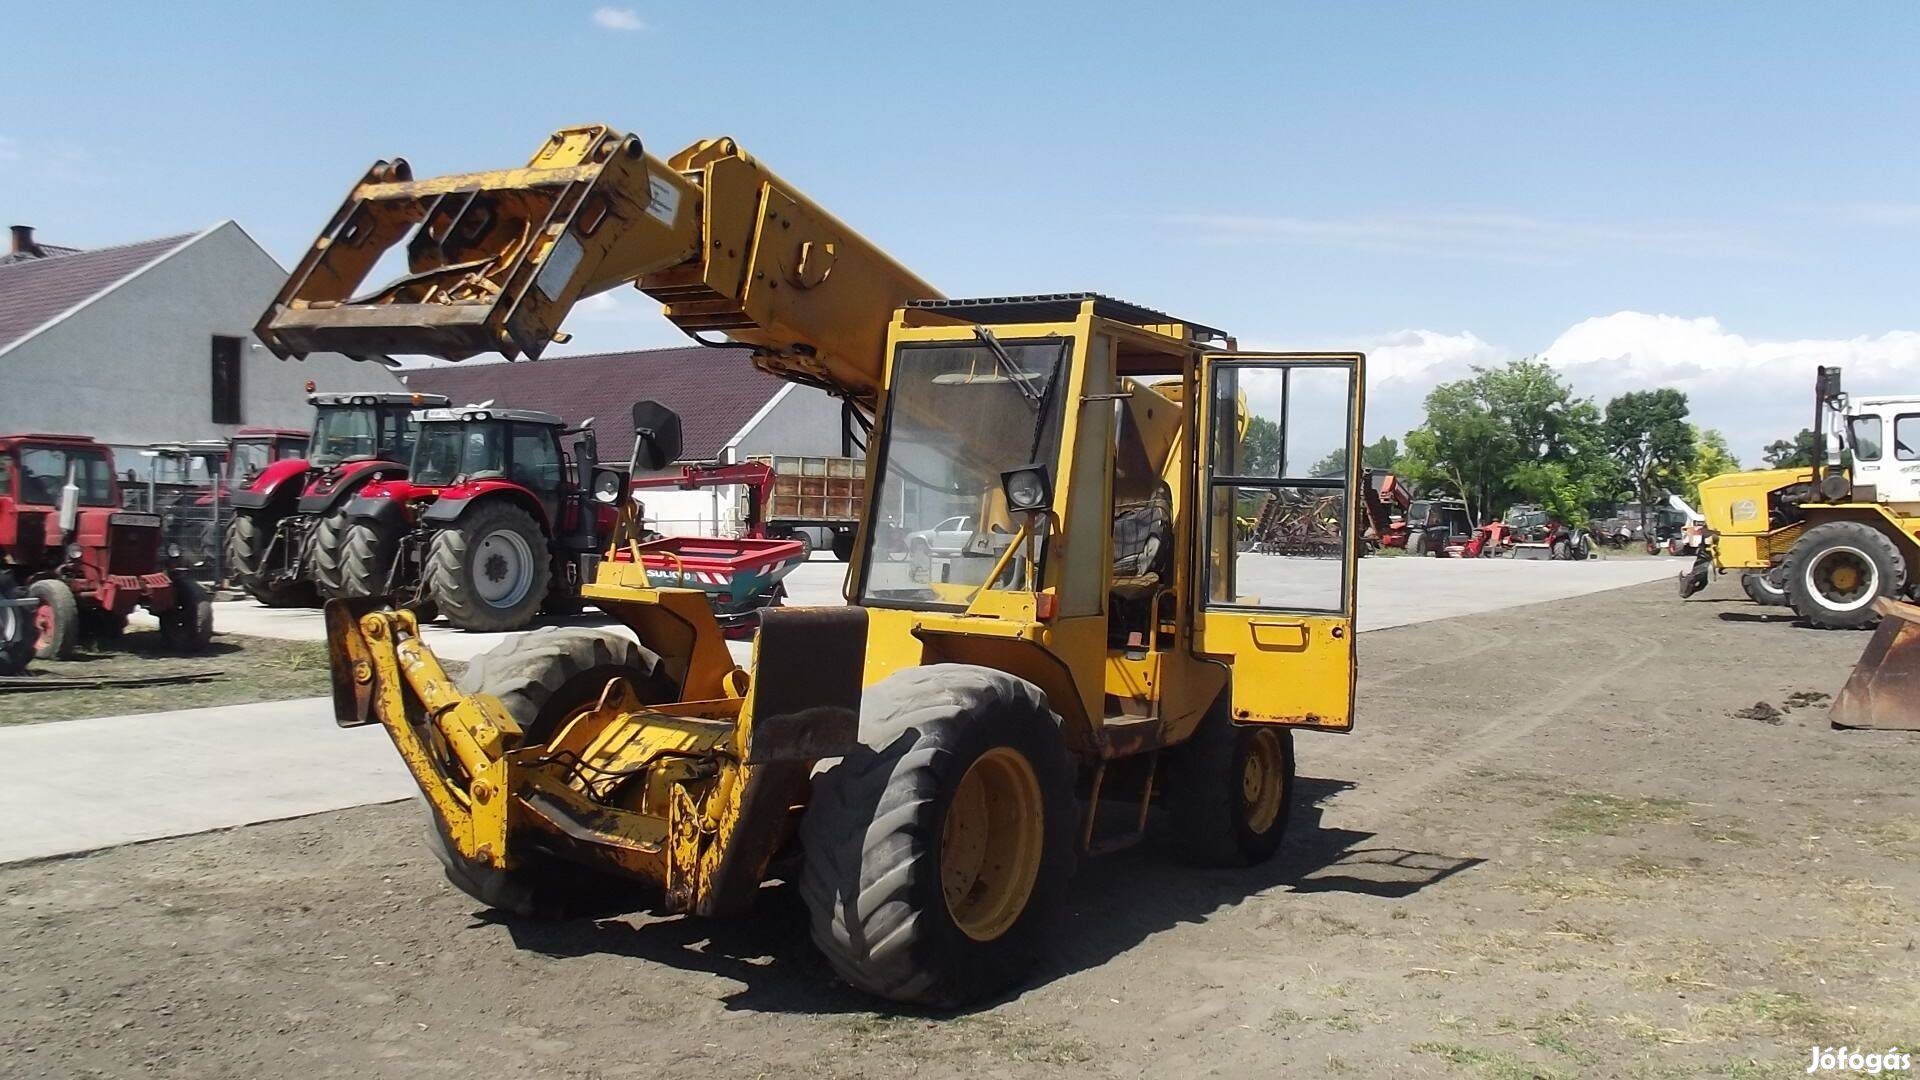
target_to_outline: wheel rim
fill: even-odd
[[[0,648],[15,641],[21,636],[19,624],[20,618],[17,609],[10,607],[0,607]]]
[[[526,541],[515,531],[503,529],[486,535],[475,548],[472,575],[477,593],[484,602],[493,607],[511,607],[523,600],[532,584],[532,552]]]
[[[1255,729],[1246,733],[1247,747],[1242,770],[1242,798],[1247,828],[1255,834],[1263,834],[1272,828],[1285,805],[1286,795],[1285,756],[1278,732],[1266,729]]]
[[[36,634],[35,643],[36,648],[46,648],[52,641],[58,628],[57,618],[50,604],[43,601],[34,613],[34,625]]]
[[[963,776],[945,813],[941,837],[940,862],[941,886],[950,916],[962,932],[976,941],[994,941],[1012,927],[1025,908],[1038,875],[1044,841],[1044,814],[1038,778],[1028,760],[1010,747],[995,747],[976,759]]]
[[[1830,609],[1843,612],[1857,610],[1872,602],[1879,592],[1880,579],[1879,568],[1864,551],[1853,547],[1840,546],[1826,549],[1812,559],[1805,573],[1807,587]]]

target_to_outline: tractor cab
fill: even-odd
[[[1920,397],[1876,397],[1852,399],[1846,412],[1845,447],[1851,452],[1852,501],[1920,506]]]
[[[242,428],[229,441],[229,453],[226,477],[230,485],[244,488],[276,461],[306,458],[308,452],[310,433],[302,430],[253,428]]]
[[[558,514],[565,478],[564,459],[559,439],[565,425],[558,416],[540,411],[471,407],[416,410],[413,417],[418,429],[408,480],[414,488],[446,488],[495,480],[523,488],[541,506],[550,521]]]
[[[404,462],[411,458],[416,431],[412,415],[423,404],[445,404],[445,398],[425,402],[424,395],[401,393],[318,393],[308,396],[317,411],[306,459],[313,468],[324,469],[358,461],[377,460]]]

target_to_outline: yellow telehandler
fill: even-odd
[[[948,300],[724,139],[701,142],[661,161],[631,135],[588,126],[555,132],[525,168],[416,180],[404,160],[376,163],[322,232],[260,322],[258,335],[283,358],[312,352],[539,355],[579,299],[627,283],[664,302],[666,318],[703,342],[751,349],[763,370],[843,396],[868,423],[866,506],[841,608],[768,610],[745,669],[735,665],[701,591],[651,587],[629,527],[614,538],[583,595],[629,630],[540,629],[476,659],[456,684],[421,640],[414,613],[374,600],[335,601],[327,611],[337,721],[385,725],[426,799],[436,849],[454,883],[486,903],[529,917],[609,903],[718,917],[745,911],[767,879],[797,880],[818,946],[848,983],[894,1001],[949,1007],[1007,989],[1051,944],[1076,860],[1141,838],[1157,801],[1180,853],[1200,864],[1251,864],[1273,856],[1288,822],[1294,782],[1293,729],[1348,731],[1353,723],[1355,542],[1364,359],[1358,354],[1240,353],[1220,330],[1090,292]],[[1328,509],[1314,536],[1258,545],[1249,530],[1269,501],[1305,498]],[[678,457],[676,417],[641,406],[632,466],[643,474]],[[363,278],[404,238],[406,273],[392,284],[355,296]],[[595,478],[596,498],[631,505],[618,472]]]

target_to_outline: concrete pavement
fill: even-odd
[[[376,726],[345,730],[334,727],[327,698],[308,699],[0,728],[0,760],[7,761],[7,782],[0,786],[0,864],[406,798],[414,789],[383,731]],[[1364,632],[1580,595],[1671,576],[1683,568],[1683,559],[1635,558],[1569,563],[1400,558],[1372,558],[1361,562],[1359,628]],[[266,609],[251,603],[224,603],[217,606],[216,623],[221,632],[297,640],[324,640],[324,622],[316,611]],[[844,564],[818,558],[788,577],[795,604],[839,603]],[[466,634],[442,626],[430,627],[427,639],[436,652],[453,659],[472,658],[510,635]],[[748,659],[748,642],[735,642],[734,654],[743,664]],[[575,619],[579,625],[609,625],[603,618]]]

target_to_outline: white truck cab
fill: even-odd
[[[1907,505],[1904,514],[1920,510],[1920,397],[1875,397],[1852,399],[1847,418],[1848,444],[1853,456],[1854,501]]]

